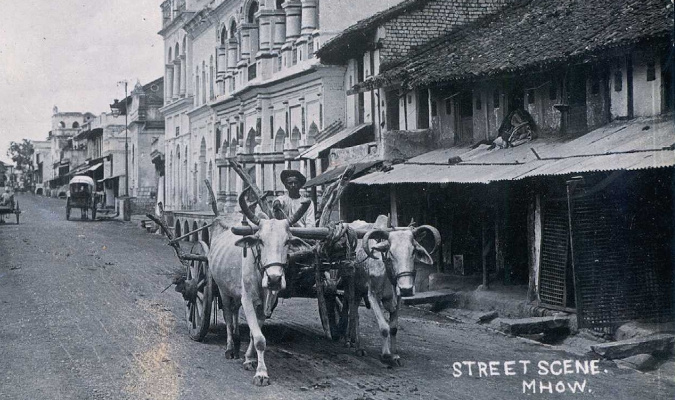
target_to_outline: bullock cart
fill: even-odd
[[[334,225],[311,228],[292,228],[294,236],[305,240],[307,245],[290,253],[287,274],[288,287],[279,293],[280,298],[317,298],[320,320],[326,337],[335,340],[345,336],[348,326],[357,324],[358,303],[354,295],[354,274],[353,251],[357,234],[339,223]],[[150,219],[159,225],[185,270],[173,279],[176,291],[181,293],[185,301],[185,316],[190,338],[196,341],[202,341],[206,335],[217,310],[222,307],[217,286],[213,280],[208,263],[209,245],[202,241],[193,244],[188,253],[180,246],[181,240],[211,226],[210,224],[176,238],[164,220],[153,215],[145,214]],[[254,234],[257,228],[246,223],[244,217],[244,223],[231,229],[234,234],[244,236]],[[252,184],[248,189],[257,204],[262,210],[266,210],[264,195]],[[207,179],[205,183],[210,194],[213,211],[218,217],[218,211],[210,184]],[[248,212],[252,205],[246,205]]]

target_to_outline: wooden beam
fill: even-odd
[[[397,198],[396,189],[395,185],[390,185],[390,222],[391,226],[395,227],[399,225],[398,216]]]
[[[253,180],[250,176],[239,163],[235,160],[229,160],[230,164],[232,168],[240,177],[244,183],[244,187],[249,187],[253,192],[256,197],[261,210],[267,215],[271,217],[274,216],[270,207],[264,199],[265,195],[263,191],[255,184]]]

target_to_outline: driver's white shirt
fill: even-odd
[[[288,218],[292,217],[299,208],[300,210],[302,203],[306,198],[302,196],[296,199],[291,198],[286,194],[278,197],[274,200],[279,201],[282,209]],[[307,211],[300,219],[294,226],[301,227],[315,227],[315,214],[314,205],[311,201],[310,205]]]

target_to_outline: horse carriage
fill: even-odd
[[[179,245],[180,240],[194,234],[195,230],[175,239],[163,220],[150,214],[146,215],[161,227],[185,269],[184,274],[175,278],[176,290],[183,294],[189,337],[196,341],[202,341],[208,332],[213,312],[221,308],[228,327],[228,343],[225,358],[239,358],[238,329],[237,317],[239,306],[243,307],[251,332],[251,340],[244,365],[248,369],[254,369],[256,351],[258,366],[254,382],[262,386],[269,383],[263,357],[265,345],[259,326],[265,318],[270,317],[278,298],[301,297],[317,299],[320,320],[326,338],[336,341],[342,339],[347,346],[356,348],[357,353],[364,354],[360,346],[358,327],[358,308],[363,298],[369,307],[379,308],[375,313],[378,324],[395,338],[398,318],[392,316],[392,328],[382,315],[382,293],[371,293],[371,286],[383,287],[389,284],[389,301],[383,307],[391,313],[397,313],[401,295],[408,296],[413,295],[415,254],[425,253],[425,262],[432,262],[431,257],[414,238],[422,230],[431,232],[435,240],[434,251],[440,243],[439,232],[430,226],[399,228],[384,226],[353,227],[348,224],[327,222],[331,207],[339,198],[347,183],[353,169],[348,169],[342,177],[326,191],[320,209],[319,227],[299,227],[292,226],[307,211],[308,202],[294,215],[283,221],[276,219],[258,188],[252,183],[240,195],[239,204],[244,217],[241,226],[225,227],[229,232],[240,237],[223,258],[223,248],[213,243],[212,249],[203,240],[193,245],[190,253],[185,253]],[[234,260],[238,251],[246,259],[248,254],[258,279],[262,279],[265,295],[259,310],[244,303],[247,278],[242,274],[233,285],[243,286],[239,292],[242,300],[235,308],[230,308],[232,297],[223,293],[222,271],[217,271],[221,263],[210,266],[209,261],[213,256],[222,260]],[[261,253],[274,246],[255,245],[266,239],[261,237],[280,226],[283,255],[278,261],[263,258]],[[382,267],[372,266],[374,270],[381,269],[381,281],[376,285],[369,283],[366,296],[363,291],[370,266],[359,269],[370,258],[380,261]],[[401,365],[395,352],[395,339],[392,346],[384,337],[382,361]],[[206,181],[214,213],[219,216],[210,183]],[[223,229],[215,222],[197,230],[213,227],[212,241],[218,236],[216,230]],[[394,264],[407,258],[408,269],[397,269]],[[257,205],[269,218],[261,218],[251,210]],[[387,262],[382,262],[390,251],[401,253]],[[252,193],[255,205],[247,204],[246,191]],[[247,184],[251,181],[242,169],[236,169]],[[399,289],[396,284],[406,279],[407,287]],[[370,238],[381,242],[372,247],[368,245]],[[283,284],[272,287],[279,275]],[[361,237],[364,245],[357,250],[357,241]],[[237,333],[233,343],[230,338],[234,328]],[[384,242],[392,239],[391,250]],[[381,260],[374,255],[376,250],[382,254]]]
[[[96,220],[97,202],[97,196],[95,188],[95,182],[91,177],[79,175],[72,178],[69,183],[69,189],[67,193],[66,212],[66,219],[69,220],[71,215],[71,210],[78,207],[81,211],[81,219],[88,219],[88,211],[91,210],[91,216],[92,220]]]

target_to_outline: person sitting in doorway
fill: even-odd
[[[297,210],[301,208],[303,201],[307,199],[300,194],[300,190],[306,182],[306,177],[300,172],[296,170],[285,170],[280,173],[280,178],[286,189],[287,193],[276,198],[273,203],[273,209],[277,218],[290,218]],[[295,225],[298,227],[315,227],[315,211],[313,201],[310,205],[306,212]]]

